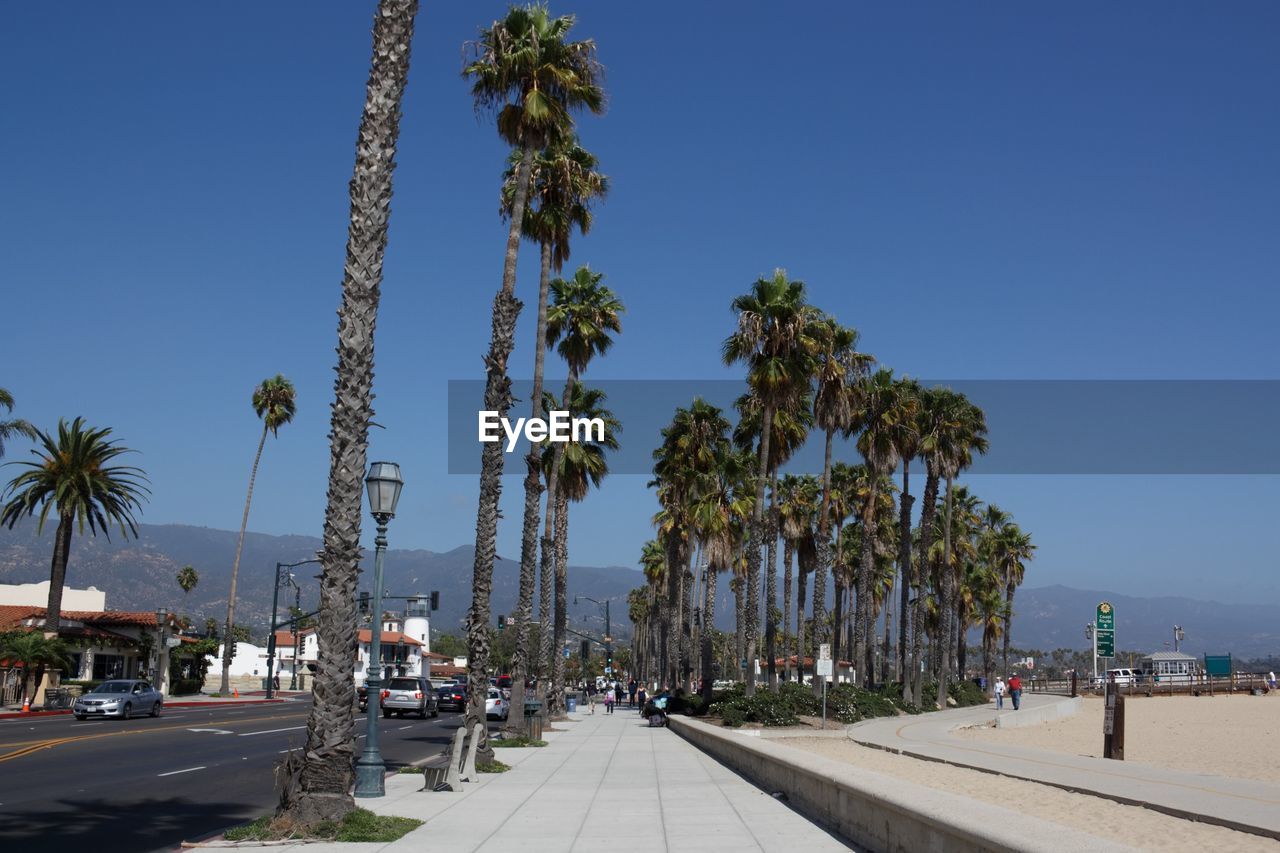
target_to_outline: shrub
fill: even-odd
[[[198,694],[203,686],[203,681],[199,679],[176,679],[171,686],[170,695],[177,696],[184,696]]]

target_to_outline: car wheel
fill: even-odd
[[[160,717],[162,712],[162,702],[158,701],[154,703],[151,713],[151,717]]]
[[[438,706],[432,709],[431,718],[438,718],[439,714],[439,710]]]
[[[131,703],[126,703],[123,709],[122,714],[122,719],[127,720],[131,718],[132,707]]]
[[[384,718],[388,718],[388,719],[392,716],[392,712],[389,710],[384,710],[383,712]]]
[[[77,714],[76,716],[75,714],[75,719],[79,721],[84,721],[88,718],[84,715],[81,715]]]

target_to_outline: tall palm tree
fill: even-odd
[[[654,677],[657,672],[656,664],[658,659],[660,618],[660,605],[659,592],[665,588],[666,564],[665,552],[661,543],[657,539],[647,541],[643,546],[640,561],[646,580],[648,599],[645,666],[643,674],[646,681]]]
[[[363,492],[372,404],[374,338],[388,228],[402,99],[407,80],[417,0],[380,0],[373,22],[373,48],[349,194],[349,222],[339,315],[335,398],[331,408],[330,461],[323,539],[317,666],[301,767],[285,786],[280,808],[296,823],[306,826],[327,820],[339,820],[355,807],[350,791],[353,776],[355,687],[350,666],[356,654],[357,603]]]
[[[816,634],[814,643],[824,643],[826,639],[826,586],[832,563],[830,502],[833,440],[836,433],[845,431],[849,427],[853,414],[853,382],[867,371],[875,359],[856,351],[859,335],[856,329],[840,325],[834,318],[824,317],[814,331],[819,344],[815,367],[814,421],[824,433],[824,463],[821,481],[822,503],[818,516],[816,566],[814,582],[813,615]],[[822,691],[821,681],[815,677],[812,684],[816,695]],[[802,661],[805,654],[802,641],[800,654]]]
[[[486,358],[485,408],[506,417],[512,402],[507,363],[514,346],[515,327],[522,305],[515,295],[516,267],[535,152],[568,135],[573,125],[572,113],[585,109],[598,114],[604,111],[604,93],[599,84],[601,73],[593,40],[568,41],[575,20],[573,16],[552,17],[545,5],[512,6],[504,17],[482,30],[478,39],[467,45],[469,54],[462,73],[472,81],[472,96],[477,109],[495,112],[498,132],[505,142],[521,151],[509,213],[510,219],[501,286],[494,298],[490,347]],[[473,600],[467,617],[469,697],[466,718],[468,728],[484,723],[489,649],[490,603],[504,456],[500,443],[483,444],[473,572]],[[480,756],[487,761],[492,756],[486,740],[480,745]]]
[[[585,266],[578,269],[571,279],[556,278],[549,283],[551,299],[547,314],[545,341],[548,347],[554,346],[568,366],[568,376],[562,399],[566,409],[573,389],[592,360],[607,353],[613,342],[612,334],[621,333],[620,317],[626,309],[611,289],[602,284],[603,274],[593,272]],[[567,547],[564,540],[567,535],[567,519],[559,519],[560,509],[568,507],[557,495],[560,477],[548,477],[547,506],[556,513],[552,545],[555,565],[556,601],[554,618],[555,630],[552,649],[557,650],[563,646],[567,624],[567,596],[563,585],[567,580]],[[555,671],[563,672],[563,656],[552,653],[551,658],[553,695],[550,710],[559,711],[562,682],[555,677]],[[551,454],[543,461],[559,470],[568,444],[551,445]]]
[[[842,643],[841,628],[843,617],[844,591],[847,586],[848,563],[844,543],[844,527],[857,505],[857,484],[860,477],[861,466],[853,466],[837,461],[832,467],[827,500],[830,523],[835,529],[835,535],[832,543],[833,563],[832,567],[835,592],[835,599],[830,618],[832,656],[835,661],[841,660]],[[815,609],[815,623],[820,617],[824,624],[821,630],[825,633],[829,626],[824,613],[821,617]]]
[[[912,536],[912,509],[914,498],[910,492],[910,462],[919,455],[921,438],[919,426],[921,387],[917,381],[905,376],[896,383],[896,404],[899,409],[893,439],[902,463],[902,483],[899,499],[899,527],[898,570],[900,582],[898,647],[895,659],[895,674],[901,679],[904,702],[914,703],[913,680],[910,676],[918,666],[916,662],[916,649],[910,645],[912,615],[910,611],[911,591],[915,588],[919,597],[920,581],[914,570],[911,550]]]
[[[757,279],[750,292],[733,299],[732,308],[738,315],[738,329],[723,342],[722,355],[725,364],[745,363],[748,385],[761,404],[761,424],[756,471],[756,492],[748,547],[748,631],[746,639],[748,669],[752,668],[757,653],[755,624],[758,607],[755,590],[758,586],[766,534],[764,511],[764,491],[770,468],[770,447],[775,411],[792,403],[808,386],[819,344],[815,336],[814,309],[806,303],[804,282],[789,279],[784,269],[778,269],[771,278]],[[755,678],[750,673],[746,683],[746,695],[755,695]]]
[[[263,380],[254,390],[251,400],[256,416],[262,420],[263,426],[252,467],[232,569],[224,632],[224,636],[229,638],[234,624],[234,615],[238,574],[256,476],[268,433],[278,437],[278,429],[292,421],[296,411],[296,392],[291,382],[278,373],[275,377]],[[229,675],[231,661],[234,654],[234,645],[228,641],[223,646],[220,692],[224,695],[230,692]]]
[[[4,442],[15,436],[20,435],[32,440],[36,440],[38,433],[34,426],[22,419],[0,420],[0,458],[3,458],[5,450]],[[4,388],[0,388],[0,407],[7,412],[12,412],[15,402],[10,392]]]
[[[936,461],[946,485],[943,559],[941,575],[940,604],[941,618],[939,652],[937,656],[939,708],[944,708],[953,660],[951,653],[952,635],[955,627],[954,616],[956,608],[957,568],[954,562],[951,538],[955,476],[972,464],[973,452],[984,453],[987,448],[985,414],[962,394],[948,390],[944,392],[942,422],[939,431],[933,438]]]
[[[943,469],[941,459],[946,447],[944,438],[949,427],[948,413],[951,391],[930,386],[917,392],[916,432],[919,438],[918,454],[924,457],[926,468],[926,477],[922,497],[921,521],[918,528],[919,536],[918,558],[915,562],[919,586],[911,618],[912,636],[911,645],[915,655],[912,667],[911,694],[918,701],[923,695],[924,674],[922,664],[924,657],[924,639],[926,624],[926,609],[931,600],[924,592],[927,580],[932,578],[932,549],[939,488]],[[930,672],[936,675],[939,651],[936,630],[930,632]],[[939,585],[933,585],[935,594],[940,592]]]
[[[544,449],[543,465],[549,476],[548,496],[555,494],[555,649],[561,649],[565,642],[567,623],[567,539],[570,502],[582,502],[593,486],[598,487],[608,471],[606,451],[618,449],[617,435],[622,426],[604,404],[607,398],[603,391],[584,387],[581,383],[576,382],[566,390],[560,404],[575,418],[599,419],[604,425],[603,437],[581,436],[579,440],[562,443]],[[563,709],[564,675],[564,655],[554,654],[551,668],[551,689],[547,695],[552,711]],[[557,403],[549,393],[544,404],[550,407]]]
[[[813,547],[813,523],[817,513],[820,488],[817,478],[811,475],[800,476],[788,474],[779,482],[779,507],[780,531],[784,544],[784,584],[783,637],[792,637],[790,623],[792,611],[793,565],[798,555]],[[791,681],[793,676],[792,655],[799,660],[799,678],[803,679],[804,632],[803,593],[798,593],[799,605],[797,609],[797,643],[793,648],[784,650],[786,680]],[[802,557],[800,564],[801,590],[807,563]]]
[[[868,685],[872,682],[873,650],[870,591],[875,558],[873,536],[867,536],[866,531],[876,531],[878,522],[875,514],[881,477],[892,473],[898,462],[898,450],[895,438],[902,425],[903,414],[898,405],[898,398],[892,371],[884,368],[858,383],[855,412],[850,431],[860,430],[857,446],[868,471],[869,494],[862,506],[863,512],[861,522],[864,535],[857,581],[857,607],[854,628],[854,665],[861,670],[862,681]]]
[[[198,585],[199,577],[197,570],[192,565],[186,565],[177,573],[176,578],[177,583],[184,593],[184,603],[191,591]]]
[[[41,533],[51,512],[58,517],[51,565],[49,594],[44,624],[45,636],[56,637],[60,628],[61,605],[74,527],[83,535],[86,525],[93,536],[100,531],[109,539],[111,527],[118,527],[123,537],[138,536],[135,514],[149,494],[145,473],[138,467],[114,464],[121,455],[134,452],[110,439],[111,428],[89,428],[79,416],[70,423],[60,420],[56,437],[37,430],[38,448],[31,450],[37,461],[12,463],[26,468],[8,483],[5,494],[6,501],[0,513],[0,524],[12,528],[24,517],[38,516],[37,533]]]
[[[552,271],[559,272],[570,256],[570,238],[575,227],[585,236],[593,222],[592,203],[608,194],[608,178],[597,171],[599,162],[571,134],[548,145],[535,155],[531,170],[529,194],[522,229],[523,237],[540,244],[541,261],[535,342],[546,338],[548,298]],[[538,561],[538,528],[541,493],[540,453],[533,446],[526,457],[525,500],[523,517],[519,590],[514,617],[516,640],[512,664],[513,680],[512,703],[515,708],[522,705],[529,661],[529,629]],[[532,419],[542,418],[545,347],[536,345],[531,397]],[[517,173],[523,154],[518,148],[511,153],[502,191],[502,212],[509,218],[517,188]],[[550,611],[551,578],[544,585]],[[542,632],[549,642],[551,632]]]
[[[1003,639],[1002,658],[1002,669],[1007,672],[1014,598],[1016,589],[1024,580],[1025,562],[1033,558],[1036,547],[1032,542],[1030,535],[1022,531],[1017,524],[1005,523],[995,536],[992,553],[993,567],[1004,584],[1004,624],[1001,634]]]

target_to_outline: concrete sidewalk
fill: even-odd
[[[459,793],[421,792],[422,776],[404,775],[388,777],[386,798],[358,802],[376,812],[425,819],[425,824],[398,841],[387,843],[308,844],[270,848],[301,853],[354,853],[446,849],[453,853],[488,851],[495,853],[579,853],[651,851],[806,853],[846,852],[851,848],[665,729],[648,728],[635,711],[607,715],[599,708],[594,715],[576,714],[546,734],[547,748],[496,749],[498,759],[513,766],[509,772],[485,776]]]
[[[1134,761],[1119,761],[962,739],[952,733],[960,727],[992,724],[997,714],[993,705],[925,714],[917,717],[867,720],[847,727],[848,736],[857,743],[915,757],[1011,776],[1149,808],[1175,815],[1280,839],[1280,784],[1174,771]],[[1023,711],[1044,711],[1052,703],[1070,701],[1064,697],[1023,694]],[[1011,713],[1008,701],[1002,715]]]

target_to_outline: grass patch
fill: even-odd
[[[424,772],[424,768],[417,766],[401,766],[397,772],[400,774],[415,774],[422,775]]]
[[[499,739],[494,739],[490,740],[490,746],[497,748],[545,747],[548,743],[544,740],[536,739],[532,739],[524,735],[519,736]]]
[[[341,821],[324,821],[308,828],[299,827],[287,819],[264,816],[250,823],[228,830],[223,836],[229,841],[318,840],[344,842],[388,842],[397,840],[424,823],[417,819],[378,815],[365,809],[355,809]]]
[[[500,761],[495,760],[490,762],[483,762],[477,763],[476,768],[479,773],[502,773],[511,769],[510,766]]]

